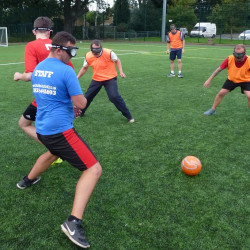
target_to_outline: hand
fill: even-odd
[[[203,87],[209,87],[211,83],[211,80],[207,80],[203,85]]]
[[[21,79],[21,76],[22,74],[18,72],[17,71],[14,75],[14,80],[17,81]]]
[[[169,49],[167,49],[166,53],[169,54]]]
[[[127,76],[122,72],[121,71],[120,75],[123,79],[124,78]]]
[[[73,106],[74,112],[74,117],[76,118],[80,116],[82,112],[83,111],[79,108],[75,106]]]
[[[184,53],[184,48],[182,48],[182,53]]]

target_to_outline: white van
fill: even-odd
[[[216,25],[215,23],[205,22],[201,22],[196,24],[193,29],[190,33],[190,37],[210,37],[214,38],[216,35]]]

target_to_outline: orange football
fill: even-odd
[[[197,157],[193,156],[187,156],[182,160],[181,165],[182,169],[185,174],[193,176],[198,174],[201,170],[202,166],[200,161]]]

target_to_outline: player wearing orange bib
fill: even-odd
[[[122,97],[118,92],[117,79],[117,73],[115,65],[116,65],[122,78],[125,78],[126,76],[123,72],[121,62],[117,56],[114,52],[106,48],[102,48],[101,44],[99,40],[92,40],[90,47],[91,51],[87,53],[84,62],[83,66],[80,70],[78,74],[78,79],[86,73],[89,66],[93,68],[93,73],[92,80],[85,94],[85,98],[87,99],[87,105],[82,111],[81,117],[85,112],[91,103],[94,98],[98,93],[101,89],[104,86],[110,101],[114,104],[117,109],[124,115],[131,124],[134,120]]]
[[[216,96],[212,107],[208,111],[204,112],[204,115],[211,115],[216,114],[216,108],[221,102],[224,96],[228,93],[233,90],[237,87],[241,87],[241,92],[246,95],[248,102],[248,106],[250,109],[250,58],[246,54],[246,49],[244,45],[240,44],[235,46],[233,54],[227,58],[223,62],[208,79],[203,86],[205,87],[209,87],[213,78],[220,73],[223,69],[227,68],[228,72],[228,77],[221,89]]]
[[[178,76],[179,78],[183,78],[182,71],[181,73],[182,67],[182,63],[181,59],[182,57],[182,53],[184,53],[185,42],[184,38],[184,34],[180,31],[178,30],[177,32],[176,26],[173,24],[171,24],[170,27],[170,32],[168,33],[167,40],[167,54],[169,54],[169,48],[171,47],[170,55],[169,60],[170,58],[170,65],[171,71],[169,75],[168,73],[168,77],[173,77],[175,76],[174,69],[174,62],[177,56],[178,63],[178,67],[179,71]]]

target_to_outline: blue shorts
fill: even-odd
[[[169,59],[173,61],[174,60],[175,60],[177,56],[177,59],[181,59],[182,57],[182,47],[181,49],[173,50],[170,51],[170,55]]]

